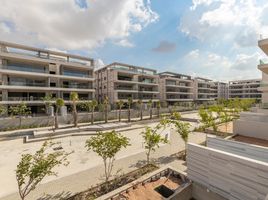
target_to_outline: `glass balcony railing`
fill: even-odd
[[[34,83],[20,82],[9,82],[8,85],[17,86],[23,86],[38,87],[46,87],[48,86],[44,83]]]
[[[84,89],[92,89],[90,86],[86,85],[76,85],[72,84],[74,85],[68,85],[64,84],[63,83],[62,88],[69,88]]]
[[[46,73],[45,67],[31,67],[25,66],[21,65],[23,66],[16,65],[18,66],[12,65],[6,65],[8,66],[4,66],[4,69],[12,70],[17,71],[33,72],[36,73]]]
[[[8,97],[8,101],[42,101],[43,97]]]

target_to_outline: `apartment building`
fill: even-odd
[[[259,88],[258,89],[261,93],[262,91],[262,107],[268,109],[268,63],[261,60],[260,59],[260,64],[258,65],[258,69],[262,71],[262,80]],[[268,54],[268,39],[261,39],[258,43],[258,45],[263,51],[267,56]]]
[[[156,70],[146,68],[122,63],[115,62],[104,67],[100,69],[95,72],[96,80],[96,99],[100,102],[102,102],[106,95],[108,97],[111,105],[115,106],[116,102],[120,100],[126,101],[130,98],[132,98],[134,102],[140,99],[144,102],[151,100],[155,102],[160,100],[159,83],[159,77]]]
[[[69,102],[69,97],[71,92],[74,91],[78,93],[80,100],[85,100],[92,99],[94,96],[95,90],[93,86],[94,80],[94,60],[90,58],[54,51],[38,48],[12,43],[0,41],[0,103],[9,106],[18,104],[23,101],[31,108],[32,113],[37,113],[44,112],[42,98],[46,95],[50,94],[56,98],[63,98],[68,106]]]
[[[230,81],[229,84],[229,97],[230,99],[235,98],[248,98],[257,99],[261,99],[262,93],[261,95],[261,91],[258,91],[259,86],[260,88],[261,79],[250,79],[248,80],[240,80]]]
[[[194,100],[198,103],[208,102],[213,101],[217,98],[218,94],[217,88],[217,84],[211,80],[209,79],[199,77],[195,77],[197,78],[194,78]]]
[[[159,73],[160,81],[160,96],[161,102],[166,102],[169,104],[167,105],[172,105],[176,103],[177,102],[192,102],[193,100],[193,84],[194,82],[191,76],[169,72],[161,72],[163,73]]]

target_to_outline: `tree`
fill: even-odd
[[[152,119],[152,111],[153,101],[150,99],[148,102],[150,113],[150,119]]]
[[[232,120],[232,117],[231,117],[226,109],[224,109],[220,116],[221,122],[225,124],[225,132],[227,132],[228,124],[228,122]]]
[[[21,104],[15,106],[11,106],[9,110],[12,116],[13,115],[18,116],[19,118],[19,125],[21,128],[22,123],[22,119],[23,117],[28,115],[31,114],[31,111],[29,107],[23,102],[19,103]]]
[[[143,103],[141,99],[139,99],[137,103],[139,105],[140,111],[140,120],[143,120]]]
[[[129,140],[130,139],[124,136],[119,133],[116,133],[113,129],[113,131],[103,133],[99,132],[97,136],[94,136],[87,140],[85,146],[89,152],[91,150],[96,153],[102,158],[104,164],[105,172],[105,182],[107,183],[112,174],[113,165],[115,160],[115,155],[123,148],[125,148],[130,145]]]
[[[7,109],[6,106],[2,105],[0,105],[0,116],[2,116],[6,114],[7,113]]]
[[[157,112],[157,117],[160,118],[160,115],[161,103],[162,102],[158,101],[156,102]]]
[[[103,102],[105,114],[105,123],[109,122],[108,121],[108,111],[109,99],[106,95]]]
[[[117,102],[117,105],[119,109],[119,122],[121,122],[121,112],[123,105],[124,107],[124,102],[121,100]]]
[[[70,95],[70,99],[72,103],[72,111],[74,122],[74,126],[77,127],[78,125],[78,117],[77,108],[77,104],[76,106],[78,99],[79,101],[79,97],[77,92],[71,92]]]
[[[44,101],[45,111],[48,117],[48,122],[47,126],[49,126],[49,122],[50,114],[49,110],[52,105],[53,98],[51,94],[50,94],[46,95],[46,96],[42,98],[43,103]]]
[[[128,122],[132,121],[131,120],[131,107],[133,103],[133,99],[130,97],[129,97],[127,102],[128,106]]]
[[[18,185],[19,193],[22,200],[24,200],[29,193],[34,190],[39,183],[47,176],[52,176],[52,175],[56,176],[58,174],[54,171],[54,167],[62,165],[67,166],[69,163],[66,157],[71,153],[67,153],[63,151],[55,151],[51,153],[50,148],[58,143],[54,143],[46,141],[38,151],[33,155],[29,154],[24,154],[21,156],[21,160],[17,166],[16,173],[16,177]]]
[[[155,127],[154,128],[150,127],[146,127],[144,131],[140,134],[142,135],[145,146],[144,147],[146,150],[147,164],[151,163],[150,162],[151,151],[152,152],[153,152],[158,148],[161,143],[166,143],[168,142],[167,139],[162,137],[158,132],[162,126],[160,123]]]
[[[203,125],[203,130],[205,130],[205,128],[210,127],[212,126],[213,130],[214,131],[216,132],[217,131],[217,127],[215,119],[213,115],[213,112],[209,110],[203,109],[205,108],[200,108],[198,113],[201,119],[202,120],[200,120]]]
[[[64,100],[62,98],[58,98],[57,100],[56,98],[56,110],[54,118],[55,120],[54,125],[55,123],[55,129],[58,129],[59,128],[58,119],[58,113],[61,107],[64,106]]]

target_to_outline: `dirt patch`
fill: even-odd
[[[229,122],[226,124],[220,124],[218,127],[218,131],[221,132],[233,133],[233,122]]]
[[[257,145],[261,146],[268,147],[268,140],[261,139],[250,137],[239,135],[234,136],[232,139],[233,140],[246,143]]]

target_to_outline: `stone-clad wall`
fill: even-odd
[[[238,155],[243,156],[261,161],[267,162],[268,164],[268,148],[263,147],[249,144],[244,143],[235,141],[218,138],[217,138],[214,136],[208,136],[207,145],[208,147],[224,151]]]
[[[187,176],[193,181],[203,185],[210,190],[219,194],[227,199],[234,200],[264,200],[268,192],[268,163],[255,160],[233,154],[218,150],[194,144],[190,143],[188,144],[187,161]]]

